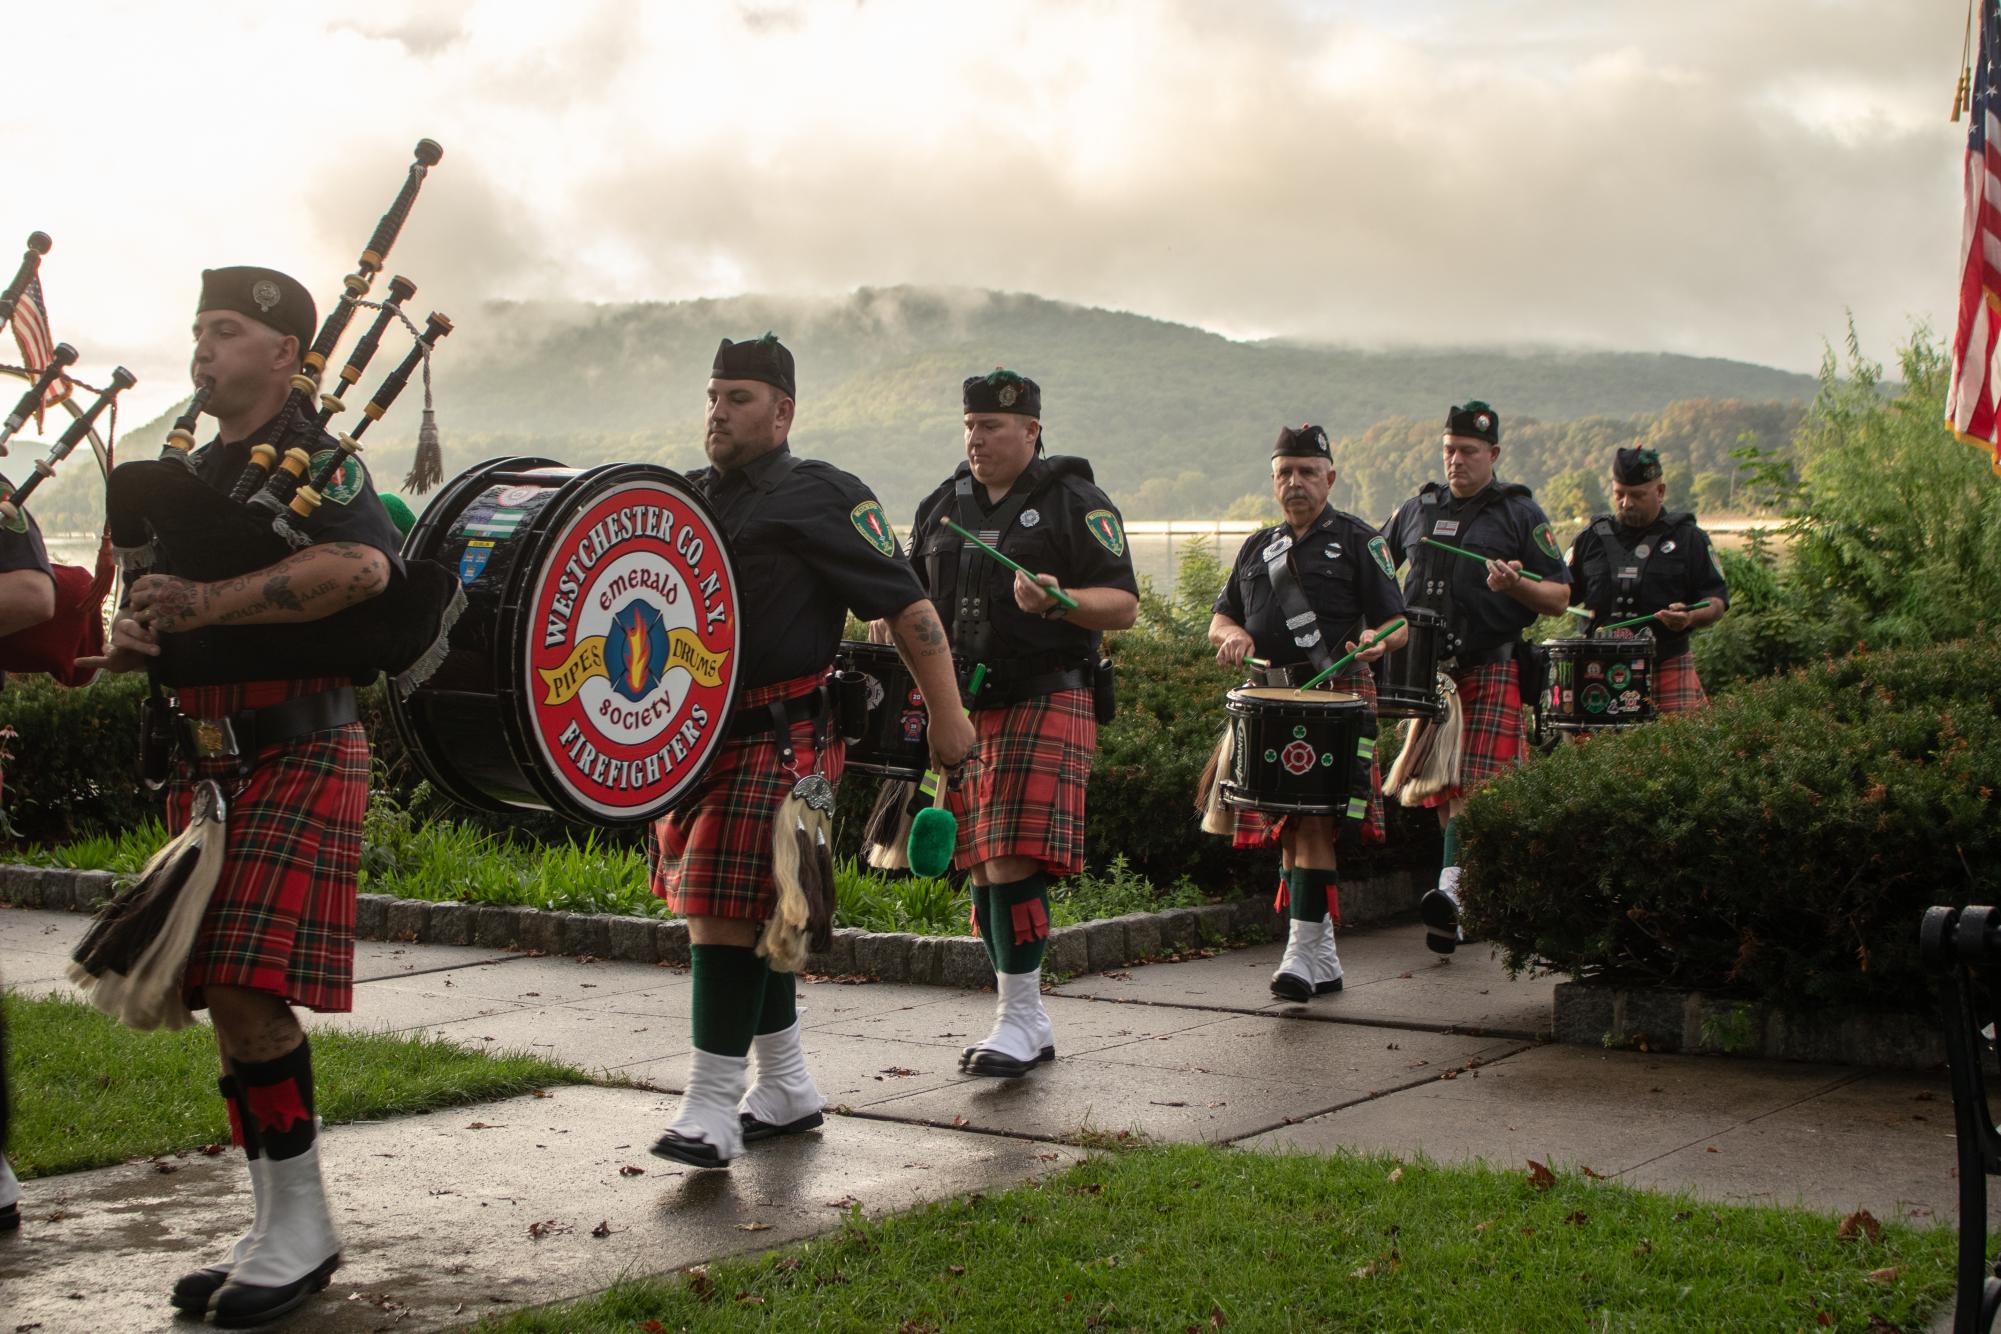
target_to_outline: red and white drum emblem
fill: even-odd
[[[728,551],[705,513],[664,482],[640,477],[598,494],[571,516],[549,544],[534,577],[523,689],[529,697],[532,738],[544,759],[543,771],[564,786],[581,806],[611,819],[633,819],[681,799],[723,742],[728,706],[738,687],[738,612]]]
[[[1313,767],[1316,757],[1313,747],[1305,740],[1294,740],[1284,747],[1280,754],[1280,760],[1285,769],[1295,776],[1303,775]]]

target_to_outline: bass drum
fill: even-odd
[[[486,811],[548,810],[587,824],[614,825],[648,822],[690,797],[726,740],[739,681],[739,606],[732,558],[720,524],[700,493],[678,473],[653,465],[625,463],[578,470],[541,458],[508,458],[481,464],[447,484],[405,540],[405,557],[435,560],[457,571],[467,599],[442,666],[419,687],[389,704],[394,727],[426,778],[454,800]]]

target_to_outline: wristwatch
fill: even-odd
[[[1070,610],[1066,605],[1059,601],[1050,608],[1041,613],[1042,619],[1050,621],[1057,621],[1065,619],[1068,615]]]

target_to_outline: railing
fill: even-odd
[[[1997,1130],[1988,1088],[1988,1056],[1994,1049],[1994,1025],[2001,1012],[2001,910],[1987,906],[1931,907],[1921,924],[1921,957],[1927,966],[1943,973],[1942,1006],[1955,1112],[1957,1158],[1959,1243],[1953,1334],[1988,1334],[2001,1307],[2001,1262],[1990,1270],[1987,1260],[1988,1177],[2001,1173],[2001,1130]]]

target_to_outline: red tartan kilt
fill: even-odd
[[[1523,748],[1522,715],[1519,678],[1515,661],[1482,665],[1452,676],[1458,690],[1463,722],[1460,785],[1423,800],[1424,807],[1438,807],[1473,791],[1484,781],[1519,763]]]
[[[976,748],[954,781],[946,803],[959,821],[959,839],[953,865],[962,871],[999,857],[1025,857],[1035,860],[1046,874],[1060,878],[1083,870],[1085,798],[1097,736],[1091,691],[1074,688],[1000,708],[974,710]]]
[[[1661,714],[1692,712],[1707,707],[1708,699],[1697,673],[1692,653],[1683,653],[1656,665],[1653,694],[1656,711]]]
[[[171,833],[186,827],[194,779],[215,778],[227,800],[225,866],[191,951],[183,981],[183,998],[191,1009],[203,1008],[206,986],[232,986],[263,992],[320,1012],[351,1010],[356,894],[370,766],[366,732],[353,722],[286,745],[263,749],[249,778],[237,787],[233,762],[204,762],[175,776],[168,788],[166,818]],[[344,678],[183,689],[177,692],[180,707],[188,716],[214,718],[348,685]]]
[[[1237,849],[1260,849],[1280,846],[1284,829],[1292,817],[1249,810],[1236,810],[1232,846]],[[1361,823],[1361,842],[1365,845],[1386,842],[1380,767],[1372,761],[1370,768],[1371,789],[1367,813]],[[1330,688],[1348,690],[1366,699],[1373,710],[1377,701],[1374,673],[1364,664],[1353,664],[1330,681]],[[1334,816],[1336,844],[1348,825],[1346,819]]]
[[[779,748],[772,733],[725,743],[696,795],[653,825],[662,852],[650,888],[675,914],[763,921],[773,913],[776,893],[772,877],[772,843],[775,815],[799,777],[815,771],[837,784],[844,768],[845,744],[836,736],[822,751],[814,748],[815,721],[794,722],[791,731],[796,776],[782,768]],[[822,682],[823,672],[746,692],[740,711],[807,693]]]

